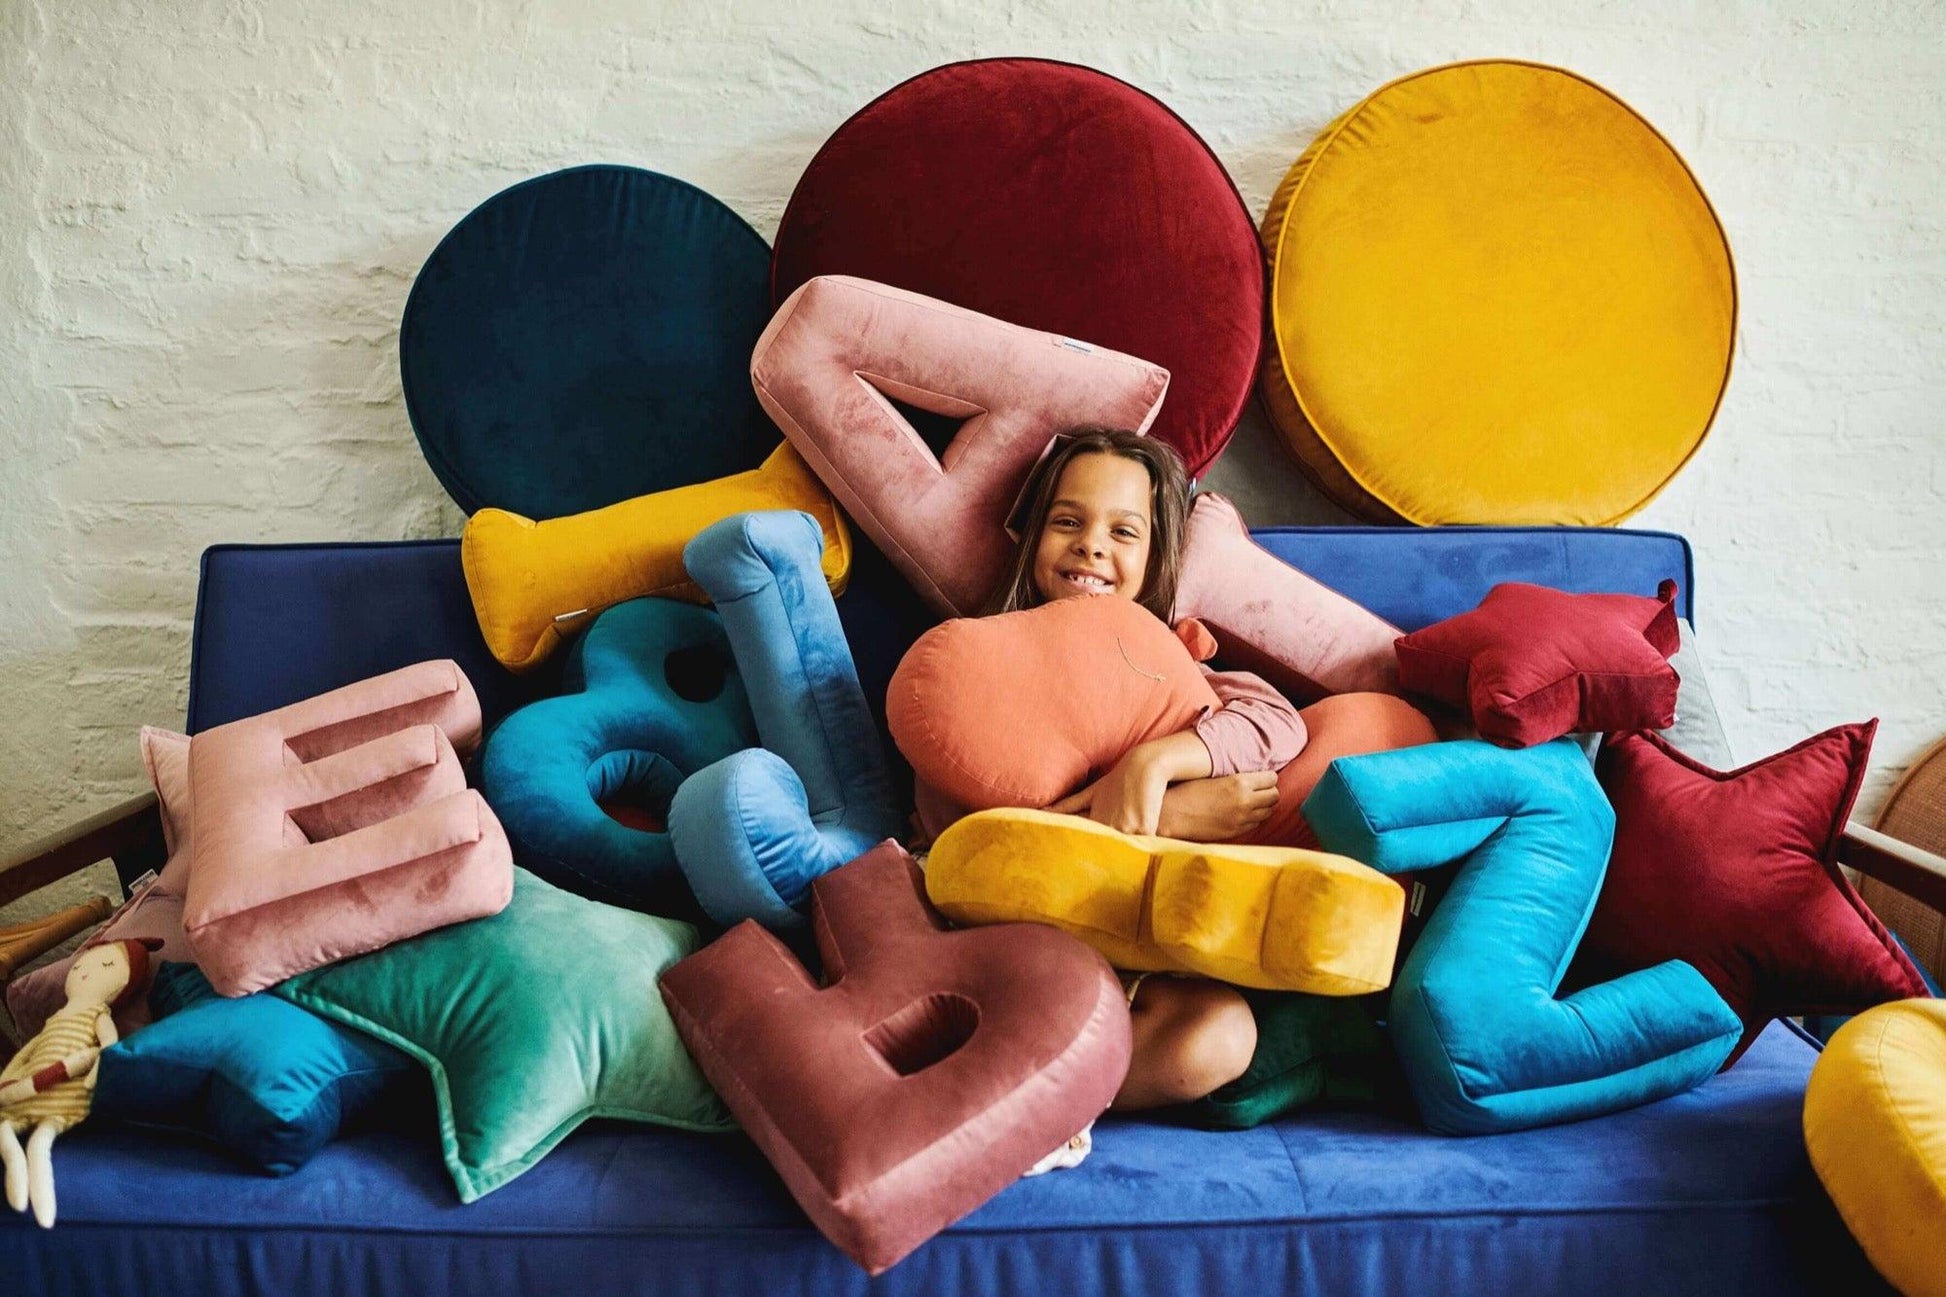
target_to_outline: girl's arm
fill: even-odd
[[[1296,708],[1283,695],[1259,677],[1247,672],[1213,672],[1204,666],[1205,678],[1222,704],[1197,722],[1193,731],[1207,747],[1212,775],[1221,776],[1248,771],[1276,771],[1301,754],[1308,739],[1306,727]]]
[[[1301,753],[1309,735],[1295,707],[1268,683],[1248,672],[1217,673],[1204,668],[1205,676],[1222,705],[1199,720],[1191,729],[1136,746],[1094,784],[1047,809],[1085,815],[1126,833],[1154,834],[1159,831],[1164,799],[1171,785],[1250,772],[1274,772]],[[1268,800],[1274,807],[1274,783],[1270,789],[1225,789],[1238,804],[1230,810],[1239,820],[1227,837],[1247,831],[1268,814],[1255,804]]]
[[[1164,795],[1157,833],[1161,837],[1207,843],[1232,841],[1256,829],[1275,811],[1279,798],[1276,772],[1258,771],[1184,782],[1170,786]]]
[[[1211,752],[1193,728],[1140,744],[1127,753],[1093,785],[1050,808],[1085,815],[1122,832],[1149,835],[1157,833],[1164,795],[1171,784],[1210,777]]]

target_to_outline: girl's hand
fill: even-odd
[[[1274,811],[1278,798],[1276,772],[1243,772],[1225,777],[1193,780],[1171,786],[1165,795],[1157,831],[1161,836],[1203,843],[1228,841],[1244,835],[1264,823]]]
[[[1165,796],[1172,783],[1207,778],[1211,769],[1207,747],[1193,731],[1186,731],[1135,746],[1094,784],[1046,808],[1057,813],[1084,814],[1109,827],[1128,833],[1151,835],[1157,833]]]
[[[1138,746],[1094,783],[1087,815],[1100,823],[1124,833],[1150,835],[1157,833],[1164,798],[1169,786],[1166,769]]]

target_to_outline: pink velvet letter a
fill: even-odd
[[[999,579],[1012,549],[1002,525],[1023,479],[1054,435],[1086,424],[1146,431],[1160,407],[1170,375],[1157,365],[1080,341],[1014,325],[923,296],[848,276],[822,276],[805,283],[785,301],[755,346],[752,380],[761,404],[842,505],[935,610],[946,616],[974,614]],[[887,398],[966,422],[937,459]]]

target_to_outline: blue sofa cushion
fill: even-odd
[[[380,543],[215,546],[204,554],[190,673],[189,733],[260,712],[432,656],[457,659],[476,687],[488,726],[519,703],[558,692],[558,670],[516,677],[494,662],[479,633],[461,569],[458,540]],[[1284,528],[1255,529],[1253,536],[1273,553],[1409,631],[1473,608],[1494,582],[1517,579],[1574,591],[1653,593],[1662,578],[1679,580],[1678,615],[1692,620],[1693,581],[1688,544],[1671,534],[1613,529],[1471,528]],[[886,685],[907,647],[936,621],[876,548],[856,537],[853,575],[837,605],[865,696],[881,724]]]
[[[1017,1182],[874,1282],[819,1235],[747,1139],[606,1124],[582,1128],[519,1180],[461,1210],[434,1142],[421,1136],[366,1134],[329,1145],[301,1174],[275,1181],[242,1176],[221,1156],[157,1135],[89,1122],[56,1146],[62,1227],[42,1232],[24,1217],[0,1211],[0,1272],[25,1292],[119,1291],[216,1297],[259,1292],[357,1294],[707,1291],[965,1297],[1039,1292],[1147,1297],[1240,1290],[1324,1296],[1372,1290],[1544,1294],[1584,1297],[1659,1292],[1883,1292],[1817,1187],[1798,1128],[1813,1047],[1782,1022],[1771,1026],[1738,1066],[1686,1094],[1600,1120],[1480,1139],[1447,1139],[1393,1118],[1358,1112],[1313,1113],[1243,1131],[1202,1131],[1111,1115],[1098,1124],[1094,1154],[1078,1168]]]

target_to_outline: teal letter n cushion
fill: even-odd
[[[1740,1037],[1741,1021],[1689,964],[1673,960],[1558,999],[1554,996],[1594,909],[1612,845],[1614,815],[1581,750],[1565,739],[1523,750],[1504,750],[1482,741],[1452,742],[1337,760],[1303,807],[1326,850],[1353,856],[1388,874],[1461,862],[1453,883],[1399,972],[1390,999],[1390,1029],[1411,1089],[1428,1129],[1449,1134],[1493,1133],[1591,1117],[1667,1097],[1698,1085],[1718,1069]]]

